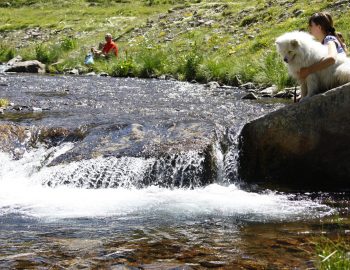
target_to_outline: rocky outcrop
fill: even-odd
[[[245,125],[240,136],[240,158],[239,173],[243,179],[249,182],[258,182],[263,181],[279,183],[283,186],[300,188],[317,187],[336,189],[343,187],[349,187],[350,177],[350,83],[320,95],[316,95],[301,103],[290,105]]]
[[[40,62],[36,60],[30,60],[32,61],[17,62],[13,63],[13,65],[6,69],[5,72],[14,72],[33,73],[45,73],[45,65]]]

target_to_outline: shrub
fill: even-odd
[[[183,54],[180,58],[180,62],[178,62],[178,67],[177,71],[179,74],[183,74],[184,79],[188,81],[190,81],[197,78],[198,73],[200,65],[202,61],[202,56],[201,56],[194,50],[186,54]]]
[[[148,49],[143,49],[138,55],[136,61],[138,65],[137,75],[143,78],[148,78],[153,76],[162,71],[163,65],[163,64],[166,60],[166,57],[163,51],[158,48],[159,49],[150,48],[146,48]]]
[[[68,38],[63,39],[60,46],[63,51],[69,51],[75,49],[77,45],[77,43],[76,39],[70,38],[66,37]]]
[[[58,59],[62,52],[61,47],[56,45],[49,47],[45,45],[39,44],[41,45],[37,45],[35,49],[35,55],[36,59],[43,63],[47,64],[51,64],[52,63],[57,62]]]
[[[10,60],[15,57],[15,49],[10,47],[7,47],[3,45],[0,45],[0,61],[5,62],[9,61]]]
[[[135,72],[136,68],[136,66],[132,58],[130,58],[126,59],[118,60],[112,67],[111,74],[112,76],[121,77],[133,76]]]

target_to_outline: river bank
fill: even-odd
[[[1,42],[0,61],[6,61],[20,53],[24,60],[36,59],[46,64],[50,73],[63,73],[72,70],[81,74],[105,72],[110,75],[121,77],[153,77],[170,76],[178,80],[205,82],[216,81],[223,84],[235,86],[241,83],[250,82],[265,85],[276,85],[278,89],[293,85],[280,59],[274,51],[274,39],[284,32],[304,28],[308,17],[314,12],[321,10],[331,11],[335,20],[337,30],[344,32],[345,39],[348,40],[347,31],[349,7],[343,0],[336,3],[321,3],[317,1],[313,4],[307,1],[272,1],[268,3],[257,1],[231,3],[227,1],[184,1],[174,4],[169,1],[158,2],[154,1],[113,2],[105,3],[101,1],[75,1],[67,2],[58,9],[53,1],[43,2],[38,0],[29,5],[18,1],[12,5],[0,7],[4,15],[1,19],[3,23],[0,29]],[[120,49],[120,56],[117,60],[105,61],[97,61],[91,66],[84,66],[83,61],[91,46],[95,46],[102,41],[106,32],[111,32],[118,42]],[[43,14],[41,20],[37,20],[38,12]]]

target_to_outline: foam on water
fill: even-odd
[[[223,186],[216,184],[193,189],[173,189],[150,186],[142,189],[132,188],[111,188],[89,189],[79,188],[61,185],[54,188],[43,185],[44,181],[51,172],[57,173],[56,167],[46,167],[45,165],[51,159],[72,147],[69,143],[50,150],[42,148],[26,153],[21,160],[13,160],[7,155],[0,152],[0,215],[17,213],[17,214],[42,218],[106,217],[111,216],[162,214],[178,215],[183,216],[189,215],[194,216],[199,215],[238,217],[261,221],[314,218],[334,213],[332,209],[308,199],[296,199],[289,195],[278,194],[270,191],[262,194],[247,192],[240,189],[235,185]],[[143,164],[140,160],[135,160],[133,170],[139,174]],[[60,166],[60,170],[64,170],[64,166]]]

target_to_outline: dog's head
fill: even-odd
[[[301,48],[304,41],[302,41],[306,39],[308,40],[313,38],[308,34],[303,32],[290,32],[281,36],[276,39],[276,44],[277,50],[282,57],[285,62],[289,64],[291,64],[296,61],[303,59],[304,53],[305,51]]]

